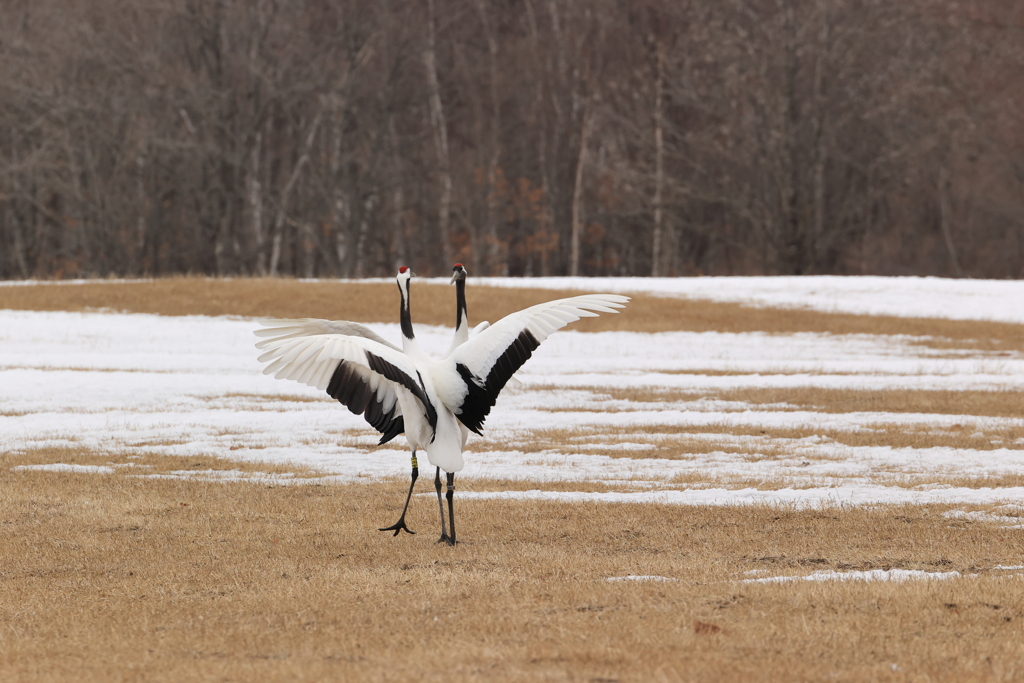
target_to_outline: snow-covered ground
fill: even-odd
[[[1024,356],[931,348],[910,337],[701,333],[568,333],[552,335],[520,372],[527,389],[503,395],[487,421],[484,438],[471,437],[463,477],[528,480],[537,484],[535,491],[462,492],[461,496],[694,504],[817,504],[942,503],[1000,506],[997,518],[1016,520],[1024,508],[1023,487],[982,488],[946,485],[942,480],[951,476],[994,477],[1024,473],[1024,451],[1018,443],[993,443],[991,449],[852,447],[814,436],[826,432],[859,432],[893,424],[939,431],[953,427],[984,435],[1024,427],[1024,418],[896,413],[823,413],[792,406],[757,406],[702,397],[717,390],[750,387],[818,387],[858,389],[1024,390]],[[116,314],[0,311],[0,450],[9,453],[56,445],[78,445],[101,451],[144,451],[312,466],[340,480],[408,474],[404,438],[374,449],[377,436],[358,418],[312,388],[263,376],[256,358],[253,320]],[[956,281],[913,278],[700,278],[673,280],[493,280],[488,283],[613,291],[653,291],[663,294],[874,313],[1024,321],[1024,283]],[[673,436],[664,427],[699,428],[712,448],[670,459],[657,457],[657,446]],[[674,389],[697,398],[634,403],[601,393],[631,389]],[[450,329],[417,326],[417,336],[428,351],[442,352],[450,341]],[[540,430],[568,430],[572,447],[537,451],[532,445]],[[788,439],[744,435],[753,427],[801,429],[807,438]],[[377,325],[378,332],[397,341],[398,325]],[[549,482],[570,482],[576,491],[543,490]]]
[[[766,277],[625,278],[489,278],[477,280],[473,284],[492,284],[505,287],[534,287],[572,289],[618,293],[639,292],[759,306],[806,308],[826,312],[965,320],[983,320],[1024,323],[1024,281],[971,280],[924,277],[826,276]]]

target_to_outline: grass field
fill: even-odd
[[[421,483],[408,520],[417,535],[394,538],[375,529],[395,521],[404,498],[408,461],[403,443],[373,451],[374,435],[338,405],[303,387],[259,377],[248,319],[146,316],[318,316],[392,324],[398,313],[394,284],[180,279],[150,282],[0,287],[0,529],[0,680],[90,680],[673,681],[677,680],[1012,681],[1024,678],[1024,328],[1008,323],[836,314],[638,295],[621,315],[582,321],[583,334],[555,334],[523,369],[525,387],[499,401],[483,438],[473,438],[456,494],[459,547],[438,546],[432,485]],[[413,312],[425,344],[445,346],[453,306],[451,289],[424,283],[413,292]],[[548,290],[475,287],[470,283],[470,320],[499,315],[564,294]]]

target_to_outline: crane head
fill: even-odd
[[[453,274],[449,284],[454,284],[458,281],[466,279],[467,273],[462,263],[456,263],[453,268]]]

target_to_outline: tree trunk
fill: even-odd
[[[441,100],[436,66],[434,0],[427,0],[427,19],[428,39],[423,54],[423,59],[428,81],[428,85],[430,118],[438,161],[438,170],[441,187],[438,210],[438,231],[441,244],[442,259],[446,265],[450,266],[452,260],[449,232],[451,196],[452,190],[446,122]]]
[[[664,168],[663,161],[664,154],[663,133],[663,92],[664,70],[664,42],[659,39],[656,44],[655,100],[654,113],[655,175],[655,185],[653,201],[653,228],[651,262],[651,277],[657,277],[661,275],[663,215],[663,205]]]
[[[544,82],[547,72],[541,60],[540,44],[535,11],[531,0],[525,0],[525,4],[530,31],[530,41],[531,51],[539,66],[536,77],[533,79],[535,87],[533,108],[530,119],[532,129],[536,131],[538,162],[541,177],[542,207],[541,214],[538,218],[538,232],[547,234],[550,230],[553,212],[547,149],[549,120],[544,106]],[[527,267],[532,271],[532,258]],[[546,251],[544,264],[546,268]],[[547,276],[547,271],[541,274]]]
[[[264,247],[265,237],[263,227],[263,214],[262,189],[259,176],[262,144],[262,131],[257,131],[254,137],[253,147],[251,151],[247,193],[250,207],[250,218],[255,248],[255,258],[252,266],[257,276],[264,277],[267,273],[267,261]]]
[[[6,211],[6,222],[13,232],[14,252],[14,259],[22,278],[28,278],[30,273],[25,255],[25,249],[22,224],[11,207],[11,202],[8,200]]]
[[[137,214],[136,223],[136,254],[134,260],[136,273],[144,274],[146,269],[145,262],[146,239],[147,233],[147,224],[145,212],[145,187],[144,183],[145,159],[142,152],[138,152],[136,158],[136,193],[137,205],[135,209]]]
[[[291,175],[281,192],[277,213],[274,225],[274,232],[269,270],[269,276],[276,276],[279,264],[288,200],[304,166],[309,162],[310,151],[315,140],[321,117],[323,111],[318,111],[311,125],[306,138],[302,154],[296,163]]]
[[[551,144],[550,193],[549,205],[552,209],[550,219],[553,228],[560,240],[564,239],[564,225],[567,194],[564,180],[563,169],[567,170],[572,157],[571,143],[565,140],[571,139],[570,130],[574,123],[571,118],[568,122],[566,116],[568,107],[564,104],[564,95],[570,88],[568,62],[566,55],[567,38],[562,30],[559,9],[556,0],[548,0],[547,7],[550,18],[556,67],[549,90],[553,117],[550,140]],[[560,243],[556,252],[556,262],[560,268],[564,266],[564,243]],[[550,274],[545,271],[542,275]]]
[[[341,170],[342,156],[343,128],[341,119],[340,108],[336,106],[332,109],[328,134],[324,136],[326,148],[325,153],[328,160],[329,180],[329,202],[328,213],[330,224],[330,231],[334,236],[334,252],[336,267],[336,274],[341,277],[345,276],[347,245],[347,220],[343,217],[347,209],[346,197],[342,189],[343,181]]]
[[[570,275],[576,277],[579,273],[579,261],[580,257],[579,250],[580,234],[582,227],[582,206],[583,174],[586,158],[586,153],[588,141],[588,133],[590,125],[589,105],[585,102],[583,106],[579,149],[575,172],[575,178],[572,205],[572,213],[570,247]]]
[[[477,0],[477,8],[488,46],[489,64],[489,78],[490,122],[487,146],[490,152],[487,174],[487,211],[485,237],[487,245],[486,250],[486,272],[491,275],[507,275],[507,264],[501,256],[502,249],[497,230],[498,212],[496,188],[500,156],[500,115],[498,91],[498,47],[488,19],[485,0]]]
[[[366,276],[366,261],[365,257],[366,243],[369,232],[369,217],[373,209],[374,201],[372,195],[362,203],[362,208],[360,215],[358,234],[355,245],[355,277],[360,279]]]
[[[937,191],[940,214],[940,227],[955,275],[961,278],[965,276],[959,262],[957,252],[952,237],[950,225],[951,213],[951,205],[949,195],[949,181],[947,169],[943,165],[939,171]]]
[[[795,18],[792,4],[793,0],[789,0],[784,9],[785,52],[786,56],[783,75],[785,92],[784,137],[786,170],[783,174],[786,189],[783,214],[783,259],[785,274],[803,275],[803,227],[801,218],[800,175],[800,152],[798,140],[800,125],[800,110],[797,90],[799,65]]]
[[[814,265],[820,267],[821,253],[825,230],[825,172],[828,156],[826,133],[826,99],[824,93],[824,77],[828,70],[828,57],[831,33],[831,9],[829,0],[824,0],[822,26],[819,35],[819,47],[816,59],[813,89],[814,121],[814,155],[813,198],[813,221],[809,252],[809,256]]]
[[[399,262],[390,264],[397,267],[408,263],[408,250],[404,227],[404,193],[403,186],[399,180],[395,185],[392,195],[392,256]],[[396,178],[401,178],[401,157],[398,138],[393,113],[389,115],[388,132],[390,138],[393,172]]]

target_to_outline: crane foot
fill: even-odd
[[[393,526],[377,529],[380,531],[394,531],[393,536],[398,536],[401,531],[406,531],[407,533],[415,535],[415,532],[411,531],[407,526],[404,519],[404,514]]]

